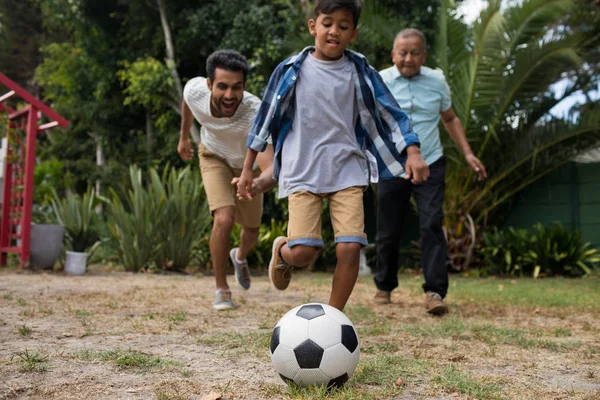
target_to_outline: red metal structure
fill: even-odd
[[[6,265],[8,253],[18,253],[20,257],[21,268],[29,263],[30,249],[30,238],[34,177],[35,152],[37,135],[47,129],[57,126],[66,128],[70,123],[21,87],[0,72],[0,84],[6,87],[10,91],[0,96],[0,113],[7,115],[7,146],[4,167],[4,171],[2,213],[0,231],[0,265]],[[2,103],[16,94],[26,105],[16,110]],[[42,125],[38,125],[42,113],[50,121]]]

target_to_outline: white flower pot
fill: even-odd
[[[66,274],[71,275],[82,275],[86,273],[87,260],[88,254],[83,252],[78,252],[66,251],[66,255],[65,270]]]

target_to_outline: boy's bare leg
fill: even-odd
[[[329,304],[342,312],[353,290],[358,276],[360,252],[361,247],[359,243],[337,243],[336,248],[337,264],[335,269],[329,303]]]
[[[290,265],[297,267],[304,267],[308,266],[315,256],[316,252],[316,248],[311,246],[297,245],[291,248],[285,245],[281,249],[281,255],[284,261]]]
[[[238,260],[242,261],[245,259],[249,252],[256,242],[259,234],[259,227],[255,228],[243,227],[240,236],[240,244],[237,252],[237,256]]]
[[[227,260],[229,256],[230,246],[230,236],[233,228],[235,213],[233,205],[216,209],[213,213],[213,226],[209,244],[211,259],[214,271],[217,289],[229,289],[226,277],[226,272]]]

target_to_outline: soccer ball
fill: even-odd
[[[360,352],[358,336],[352,323],[344,313],[329,305],[317,303],[311,303],[298,306],[292,309],[281,318],[275,327],[271,336],[270,349],[272,363],[276,371],[286,383],[293,382],[300,386],[306,386],[314,384],[341,387],[352,375],[358,363]]]

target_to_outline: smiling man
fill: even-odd
[[[451,138],[464,155],[465,161],[475,172],[480,181],[487,176],[485,167],[473,153],[465,135],[461,122],[452,109],[451,94],[442,71],[431,69],[423,65],[427,57],[425,36],[417,29],[409,28],[399,32],[395,39],[392,54],[393,66],[380,72],[383,80],[408,117],[421,143],[421,152],[430,172],[429,179],[425,182],[415,183],[403,177],[379,182],[377,193],[377,275],[373,278],[378,289],[375,298],[376,302],[382,304],[390,303],[391,293],[398,285],[398,247],[405,218],[410,209],[409,204],[410,196],[414,195],[419,215],[423,269],[425,278],[423,287],[426,296],[426,308],[429,313],[441,315],[449,310],[443,301],[448,289],[448,275],[446,269],[446,241],[442,227],[445,171],[445,164],[438,126],[440,120]]]
[[[244,91],[248,67],[246,58],[234,50],[219,50],[210,55],[206,63],[207,78],[197,77],[190,80],[184,88],[180,137],[177,150],[183,160],[190,161],[194,153],[190,143],[189,133],[195,118],[201,125],[201,142],[197,148],[202,178],[213,220],[213,226],[209,244],[212,263],[216,281],[216,294],[213,307],[218,310],[230,309],[234,307],[226,276],[227,257],[232,260],[237,281],[242,288],[247,290],[250,286],[250,276],[246,256],[258,237],[262,211],[262,193],[277,184],[272,179],[273,150],[271,145],[267,146],[267,152],[253,165],[253,173],[257,178],[252,189],[254,196],[248,201],[239,201],[236,196],[236,189],[232,181],[241,174],[246,151],[245,145],[252,123],[262,101],[252,94]],[[230,250],[230,236],[235,222],[242,225],[239,247]]]

